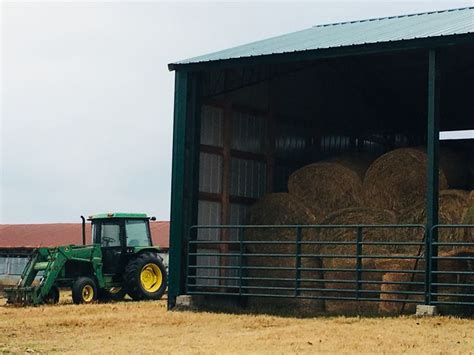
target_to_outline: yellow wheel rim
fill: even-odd
[[[85,285],[82,290],[82,297],[84,302],[87,303],[92,302],[92,301],[94,298],[94,290],[92,286],[90,285]]]
[[[157,264],[151,263],[147,263],[142,269],[140,274],[140,278],[141,284],[144,290],[151,293],[158,291],[162,284],[163,279],[163,275],[160,269]]]

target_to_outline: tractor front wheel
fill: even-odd
[[[127,293],[135,300],[156,300],[161,299],[166,290],[167,282],[166,270],[161,259],[156,255],[152,253],[144,253],[139,255],[134,259],[130,261],[126,267],[124,275]]]
[[[98,294],[98,288],[96,282],[92,278],[86,277],[79,277],[74,283],[72,287],[72,299],[75,304],[87,304],[92,303],[97,300]]]
[[[59,302],[60,292],[58,287],[55,286],[54,285],[44,299],[44,303],[47,304],[56,304]]]

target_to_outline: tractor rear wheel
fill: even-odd
[[[157,300],[161,298],[165,292],[167,283],[166,269],[161,259],[156,254],[150,253],[144,253],[139,255],[134,259],[130,261],[126,267],[124,276],[127,293],[135,300]]]
[[[87,304],[92,303],[97,300],[98,296],[98,289],[97,284],[92,278],[86,277],[79,277],[74,283],[72,287],[72,299],[75,304]]]

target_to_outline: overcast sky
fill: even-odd
[[[169,220],[170,196],[174,73],[168,71],[167,64],[174,61],[305,28],[318,24],[468,6],[474,6],[474,1],[344,1],[294,3],[252,2],[194,2],[190,3],[142,2],[16,2],[1,2],[1,98],[0,223],[78,222],[80,214],[114,211],[146,212],[163,220]]]

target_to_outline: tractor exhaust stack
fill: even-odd
[[[86,238],[85,225],[86,221],[85,223],[85,217],[81,215],[80,218],[81,216],[82,222],[82,239],[83,245],[86,245]]]

